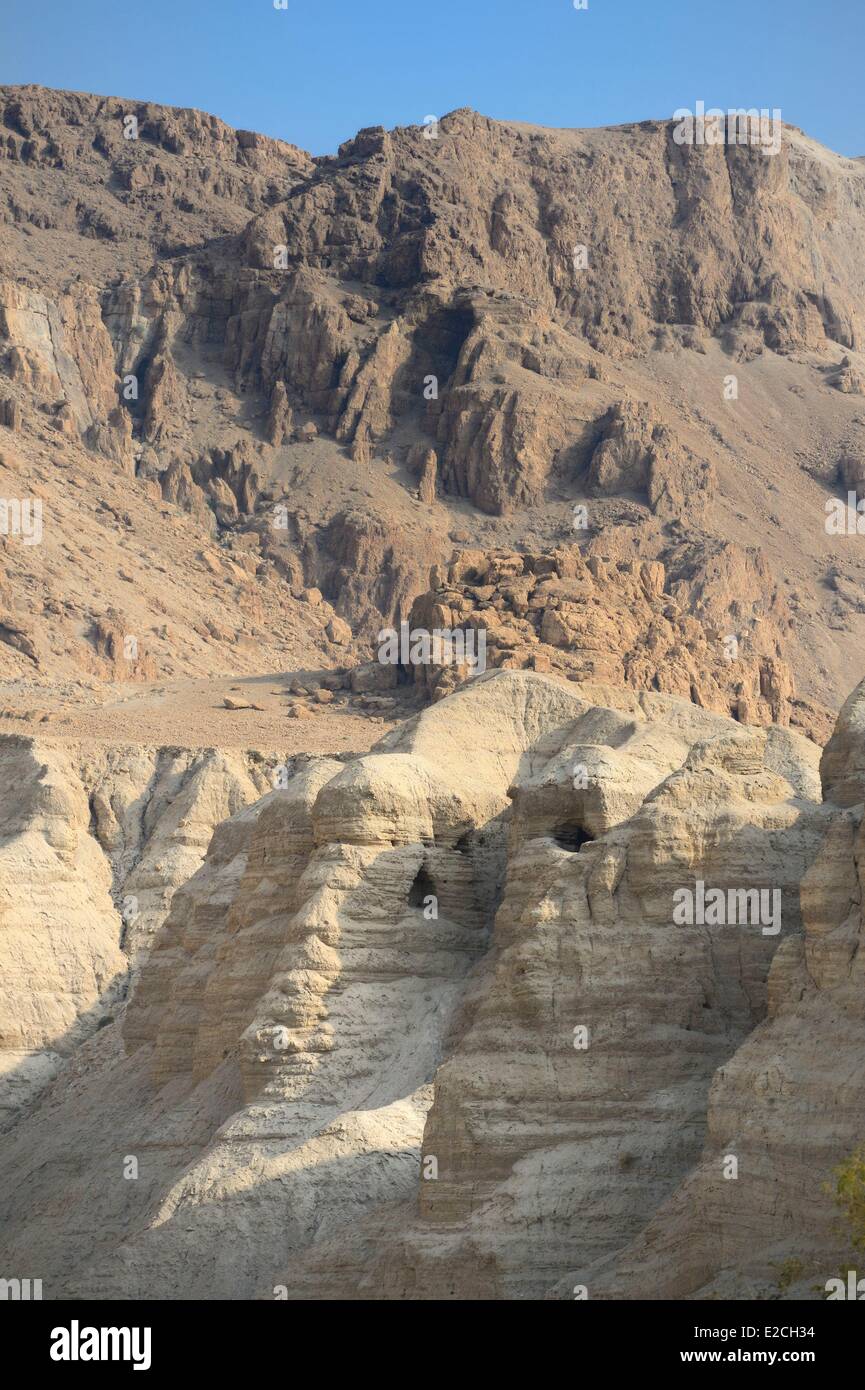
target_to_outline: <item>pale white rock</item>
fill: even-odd
[[[818,749],[787,731],[747,729],[673,697],[610,691],[606,704],[574,685],[520,670],[481,676],[394,731],[362,757],[299,759],[286,787],[238,811],[218,828],[204,864],[175,895],[121,1026],[105,1028],[73,1056],[74,1096],[50,1085],[1,1164],[7,1254],[55,1270],[57,1294],[189,1297],[330,1297],[522,1297],[543,1295],[610,1259],[640,1233],[701,1157],[711,1079],[766,1017],[769,965],[797,950],[799,881],[815,862],[828,813],[814,798]],[[673,924],[673,891],[701,880],[721,888],[777,885],[784,903],[779,939],[750,924],[713,929]],[[123,1181],[122,1156],[139,1155],[147,1181]],[[59,1216],[49,1197],[62,1169],[70,1196]],[[577,765],[588,770],[587,787],[574,786]],[[581,1027],[588,1028],[588,1048],[573,1046]]]

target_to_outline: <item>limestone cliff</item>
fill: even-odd
[[[176,888],[194,873],[206,852],[214,828],[248,802],[256,801],[269,784],[264,758],[232,753],[135,747],[77,748],[28,737],[0,739],[0,765],[5,788],[0,831],[0,881],[3,903],[0,915],[0,1056],[2,1060],[1,1114],[10,1120],[68,1060],[87,1037],[111,1021],[127,992],[129,973],[164,920]]]
[[[122,1021],[97,1032],[7,1141],[2,1183],[7,1193],[5,1258],[54,1269],[53,1296],[465,1298],[567,1296],[584,1284],[592,1297],[663,1295],[741,1292],[789,1256],[820,1268],[833,1256],[829,1198],[810,1224],[790,1226],[783,1193],[818,1189],[855,1141],[856,1093],[818,1064],[858,1047],[855,965],[854,787],[832,802],[840,770],[854,764],[861,691],[849,704],[825,758],[822,802],[815,745],[776,725],[753,730],[669,695],[575,684],[526,671],[500,671],[476,678],[355,759],[301,759],[287,783],[223,822],[201,867],[176,894]],[[674,915],[675,894],[704,884],[724,893],[778,893],[778,917],[684,926]],[[61,1218],[44,1206],[60,1162],[80,1192]],[[739,1155],[739,1186],[718,1176],[719,1155]],[[122,1177],[131,1156],[140,1177]]]

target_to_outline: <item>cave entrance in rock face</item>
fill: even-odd
[[[476,316],[470,303],[466,301],[440,307],[419,324],[414,334],[414,343],[417,350],[422,371],[428,369],[438,377],[440,387],[450,379],[456,369],[462,348],[476,324]]]
[[[410,907],[421,908],[426,907],[426,900],[431,896],[437,896],[435,885],[433,880],[422,863],[409,890],[408,902]]]
[[[578,852],[582,845],[589,842],[591,837],[577,821],[559,823],[553,831],[553,837],[557,845],[566,851],[574,853]]]

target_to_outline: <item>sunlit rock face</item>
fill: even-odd
[[[707,1105],[748,1039],[767,1028],[767,984],[802,943],[798,888],[818,875],[830,808],[820,805],[815,746],[784,729],[750,730],[675,698],[618,691],[606,702],[572,684],[522,671],[478,676],[358,758],[301,758],[284,788],[248,805],[218,827],[203,865],[175,894],[120,1024],[103,1029],[76,1054],[73,1090],[49,1086],[42,1106],[16,1128],[8,1248],[57,1268],[57,1291],[134,1296],[274,1297],[534,1297],[549,1294],[617,1257],[698,1167],[707,1136]],[[676,893],[713,890],[777,890],[781,919],[684,924],[675,919]],[[56,1163],[79,1174],[66,1215],[49,1221],[40,1214]],[[124,1182],[121,1160],[136,1155],[147,1182]],[[38,1175],[27,1156],[38,1141],[43,1157]]]

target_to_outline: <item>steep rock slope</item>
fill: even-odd
[[[632,1245],[614,1260],[582,1274],[600,1297],[725,1298],[825,1298],[826,1284],[858,1260],[834,1199],[835,1169],[861,1147],[863,1106],[862,1057],[865,1029],[863,1004],[862,903],[863,720],[865,689],[861,684],[847,700],[821,764],[826,820],[820,847],[800,886],[804,933],[785,942],[771,963],[768,1017],[715,1076],[710,1093],[707,1141],[698,1165]],[[725,1177],[730,1155],[739,1163],[735,1181]]]
[[[390,623],[485,629],[493,673],[459,686],[466,672],[427,666],[401,672],[436,703],[360,757],[336,755],[325,725],[276,780],[262,755],[179,746],[16,739],[0,742],[8,789],[0,827],[0,1101],[12,1126],[0,1162],[4,1271],[44,1275],[46,1296],[500,1298],[762,1295],[812,1296],[846,1256],[823,1185],[860,1139],[862,691],[848,702],[816,777],[817,742],[825,741],[865,639],[865,566],[860,537],[827,530],[825,504],[865,492],[864,171],[785,126],[777,149],[677,146],[670,121],[557,133],[454,111],[430,129],[366,130],[322,160],[195,112],[26,87],[0,90],[0,707],[62,730],[72,700],[122,701],[143,687],[157,722],[166,677],[289,672],[294,717],[311,719],[347,683],[367,714],[396,707],[397,669],[377,662],[345,672]],[[699,886],[780,897],[780,927],[678,923],[676,894]],[[224,719],[253,706],[233,686],[217,698]]]
[[[217,539],[248,578],[246,635],[273,606],[265,582],[270,574],[290,615],[303,588],[319,588],[361,638],[402,617],[453,544],[547,550],[573,536],[571,505],[586,504],[590,536],[624,522],[637,559],[657,558],[659,527],[670,568],[710,567],[720,544],[759,545],[792,612],[789,658],[805,697],[837,708],[865,623],[859,542],[825,533],[826,490],[858,489],[865,447],[856,383],[862,376],[863,166],[835,156],[786,125],[776,155],[748,145],[680,146],[663,120],[596,131],[546,131],[456,111],[430,129],[364,130],[332,157],[311,160],[293,147],[230,129],[209,116],[126,101],[22,88],[2,92],[0,186],[10,250],[0,297],[0,446],[8,442],[17,495],[33,495],[26,455],[34,435],[55,455],[82,443],[101,467],[136,476],[152,504]],[[27,549],[17,611],[0,628],[28,661],[41,593],[61,608],[65,553],[55,576]],[[153,663],[138,674],[163,673],[170,658],[152,641]],[[193,661],[168,621],[167,646]],[[51,500],[58,478],[36,479]]]
[[[98,1170],[106,1204],[95,1221],[82,1209],[62,1231],[41,1229],[42,1255],[64,1280],[108,1291],[152,1293],[152,1279],[214,1296],[254,1295],[265,1269],[277,1274],[286,1251],[309,1242],[324,1219],[332,1225],[356,1216],[370,1204],[412,1187],[429,1086],[466,973],[485,946],[502,868],[507,787],[531,748],[584,707],[575,690],[519,674],[469,689],[388,738],[378,752],[343,766],[326,759],[310,760],[289,783],[220,828],[206,865],[178,896],[125,1018],[126,1060],[115,1061],[106,1029],[107,1074],[86,1048],[77,1054],[83,1090],[75,1097],[55,1090],[7,1148],[13,1163],[45,1121],[59,1122],[88,1192]],[[147,1153],[147,1183],[125,1183],[118,1165],[117,1145],[132,1156]],[[139,1234],[120,1274],[111,1251],[132,1216]],[[12,1185],[34,1216],[41,1180],[21,1172]],[[111,1139],[94,1147],[93,1125],[107,1124]],[[32,1236],[12,1235],[11,1259]],[[281,1217],[288,1201],[295,1214],[287,1227]],[[83,1268],[101,1249],[105,1263]],[[438,915],[424,913],[430,895]],[[226,1245],[226,1223],[237,1237]]]
[[[702,879],[714,886],[776,888],[782,897],[781,939],[797,939],[799,879],[816,855],[822,824],[813,745],[780,728],[752,731],[671,697],[576,686],[524,671],[480,676],[348,764],[311,758],[296,767],[288,786],[242,811],[219,828],[203,867],[176,896],[124,1019],[75,1054],[73,1087],[51,1088],[7,1145],[2,1184],[8,1192],[6,1263],[35,1262],[56,1271],[53,1291],[121,1296],[523,1296],[547,1292],[574,1264],[627,1244],[699,1156],[710,1077],[765,1014],[767,972],[778,938],[755,923],[712,930],[673,924],[673,890]],[[75,1199],[61,1221],[45,1219],[60,1128]],[[125,1181],[122,1163],[133,1157],[141,1178]],[[587,1050],[573,1045],[579,1027],[590,1030]]]
[[[595,709],[572,726],[563,750],[515,791],[507,881],[489,954],[464,1007],[453,1052],[438,1069],[421,1152],[437,1160],[436,1181],[420,1181],[417,1204],[388,1212],[340,1250],[333,1244],[311,1252],[294,1281],[296,1295],[377,1298],[516,1298],[541,1296],[560,1283],[565,1269],[620,1248],[697,1160],[704,1140],[706,1100],[713,1073],[766,1013],[766,978],[779,938],[799,930],[798,882],[817,852],[823,816],[814,801],[816,760],[807,743],[776,728],[748,732],[660,697],[644,697],[644,720]],[[674,893],[699,881],[722,891],[772,886],[782,905],[777,937],[748,922],[717,927],[675,924]],[[581,769],[585,790],[574,790],[574,769]]]
[[[3,906],[0,916],[0,1058],[2,1062],[1,1114],[8,1120],[45,1085],[92,1032],[110,1022],[126,993],[129,973],[166,916],[175,889],[194,873],[204,857],[214,827],[269,788],[269,771],[262,757],[208,750],[68,746],[27,738],[4,737],[0,743],[0,765],[7,790],[4,800],[0,860]]]
[[[2,88],[0,156],[10,173],[21,173],[5,206],[5,219],[28,234],[5,253],[15,274],[80,276],[84,258],[89,281],[100,287],[130,272],[147,270],[156,256],[203,245],[215,237],[241,231],[254,211],[284,195],[288,185],[311,171],[311,158],[293,146],[250,132],[233,130],[215,117],[193,110],[33,86]]]

